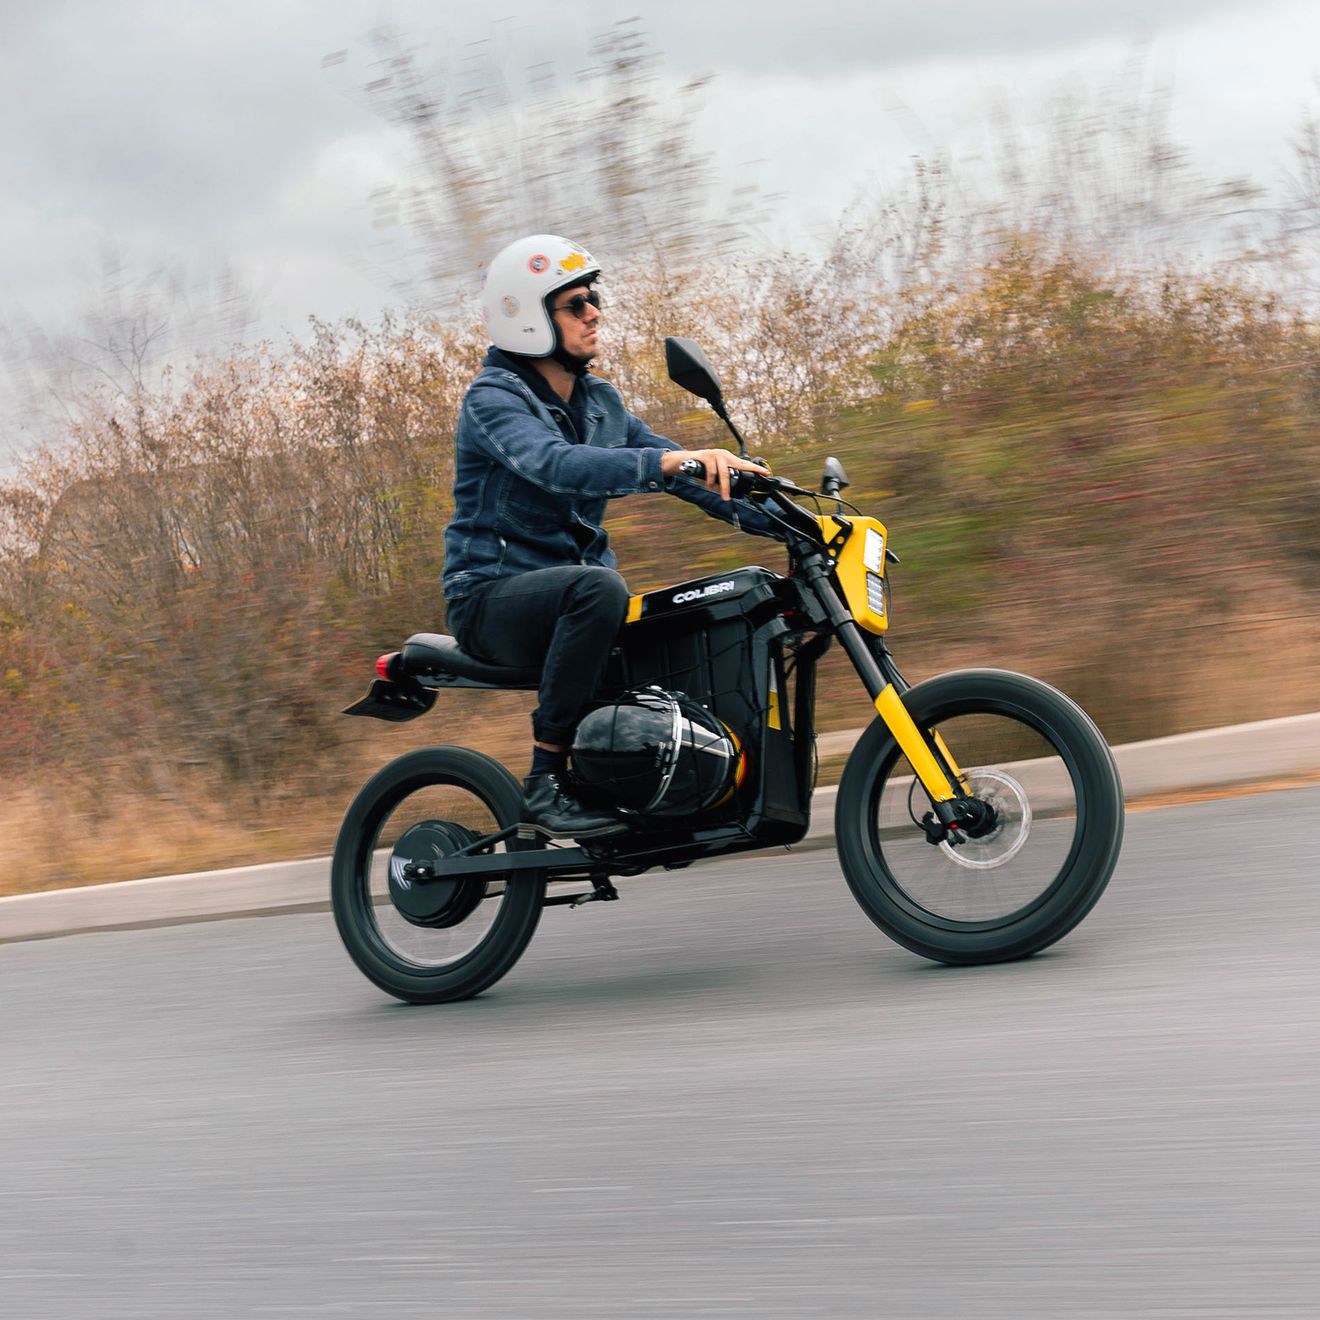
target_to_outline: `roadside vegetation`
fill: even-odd
[[[1118,188],[1103,152],[1053,154],[1038,189],[1004,190],[969,207],[946,162],[921,163],[904,194],[853,213],[821,254],[756,255],[730,227],[698,224],[712,185],[688,118],[673,119],[645,89],[658,71],[634,30],[619,28],[602,45],[599,96],[613,108],[605,176],[616,192],[613,212],[575,213],[550,170],[535,202],[609,261],[607,375],[658,430],[688,443],[720,441],[720,424],[663,378],[663,335],[690,334],[706,347],[754,451],[808,485],[829,453],[845,461],[854,502],[885,520],[903,564],[892,571],[894,650],[912,678],[967,664],[1022,668],[1058,683],[1085,704],[1113,742],[1314,709],[1320,704],[1320,346],[1313,297],[1316,142],[1300,137],[1297,195],[1281,216],[1262,210],[1252,235],[1195,260],[1193,242],[1251,198],[1246,185],[1207,186],[1166,152]],[[445,694],[427,719],[397,727],[339,717],[370,680],[372,660],[413,631],[442,629],[441,536],[450,511],[453,415],[484,348],[468,303],[453,296],[454,271],[534,221],[496,222],[504,182],[460,168],[475,129],[424,96],[424,73],[396,42],[384,108],[419,134],[420,240],[437,276],[427,307],[372,324],[317,325],[305,342],[236,349],[160,386],[135,361],[110,384],[84,392],[69,430],[0,489],[0,893],[325,852],[350,794],[372,768],[421,742],[476,742],[522,773],[530,699],[524,694]],[[635,591],[747,562],[779,563],[771,543],[741,539],[677,501],[639,497],[617,503],[611,531]],[[866,722],[865,701],[828,666],[821,727],[846,728]],[[1109,150],[1122,159],[1149,119],[1127,109],[1110,126]],[[591,144],[561,141],[570,162]],[[586,131],[566,115],[555,132]]]

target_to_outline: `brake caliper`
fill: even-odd
[[[926,813],[920,821],[928,843],[936,846],[947,841],[951,846],[960,846],[968,837],[978,838],[990,833],[996,825],[996,816],[993,806],[977,798],[960,798],[936,804],[935,811]]]

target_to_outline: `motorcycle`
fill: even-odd
[[[584,794],[617,809],[619,832],[581,841],[548,841],[520,828],[521,785],[498,760],[468,747],[436,745],[402,755],[375,774],[350,804],[333,852],[332,903],[339,934],[356,966],[381,989],[409,1003],[437,1003],[477,996],[507,973],[526,949],[546,906],[617,900],[616,879],[750,850],[792,846],[808,832],[817,768],[814,728],[817,662],[836,642],[851,663],[877,714],[846,759],[833,817],[840,868],[858,904],[881,931],[912,952],[943,964],[980,964],[1024,958],[1055,943],[1078,925],[1101,896],[1116,865],[1124,829],[1124,799],[1113,756],[1094,722],[1062,692],[1032,677],[995,669],[962,670],[909,686],[888,649],[889,565],[897,562],[885,526],[842,499],[848,481],[841,464],[830,457],[818,492],[779,476],[739,472],[736,493],[764,511],[787,551],[788,573],[751,566],[632,596],[599,702],[574,739],[573,767]],[[420,632],[378,660],[371,690],[344,713],[393,721],[417,719],[449,688],[536,690],[540,672],[491,665],[465,654],[450,636]],[[747,455],[745,443],[728,415],[717,374],[693,340],[670,338],[665,350],[671,379],[712,406]]]

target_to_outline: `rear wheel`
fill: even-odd
[[[938,731],[962,771],[973,795],[993,808],[992,820],[977,837],[931,845],[919,821],[933,806],[885,724],[877,720],[860,740],[844,769],[836,805],[836,831],[841,865],[857,901],[877,925],[900,944],[933,960],[957,965],[1023,958],[1056,942],[1077,925],[1100,897],[1117,862],[1123,833],[1123,798],[1117,770],[1102,735],[1081,709],[1061,693],[1038,680],[1002,671],[982,670],[946,674],[906,691],[902,699],[918,727]]]
[[[435,1003],[469,998],[488,988],[513,967],[537,928],[544,896],[546,875],[540,870],[457,880],[428,879],[439,859],[519,821],[522,796],[519,784],[503,766],[483,754],[464,748],[444,747],[415,751],[387,765],[366,784],[350,807],[337,840],[332,869],[332,904],[341,938],[357,967],[382,990],[410,1003]],[[538,846],[513,838],[496,851]]]

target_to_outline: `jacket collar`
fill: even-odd
[[[548,409],[556,419],[567,418],[558,422],[566,438],[575,444],[589,440],[591,426],[587,418],[591,376],[585,375],[578,378],[568,402],[558,395],[529,359],[507,353],[492,345],[483,361],[483,369],[507,370],[526,386],[535,400]]]
[[[550,407],[562,410],[566,408],[579,408],[584,404],[590,387],[589,383],[595,379],[588,373],[578,378],[572,397],[567,405],[532,364],[531,359],[508,353],[492,344],[482,362],[483,367],[511,371],[529,388],[538,400]]]

